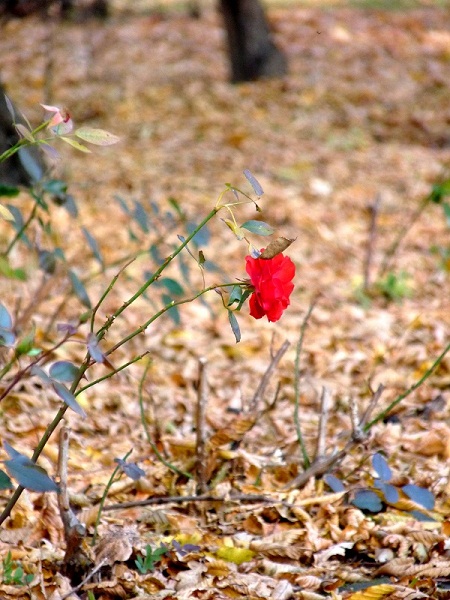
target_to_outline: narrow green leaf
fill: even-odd
[[[227,306],[231,306],[235,303],[239,303],[240,302],[242,297],[242,293],[241,286],[237,285],[232,288],[232,289],[228,299]]]
[[[263,196],[264,192],[261,185],[253,175],[247,168],[243,172],[244,175],[247,179],[251,185],[255,193],[258,197]]]
[[[236,343],[240,342],[241,338],[241,334],[238,322],[236,317],[233,311],[229,310],[228,311],[228,316],[231,328],[236,340]]]
[[[148,233],[149,231],[148,220],[148,216],[146,211],[144,207],[140,201],[134,200],[134,208],[132,216],[135,221],[144,233]]]
[[[93,307],[92,306],[89,297],[86,290],[84,286],[74,271],[69,270],[69,276],[72,284],[73,290],[75,294],[82,304],[89,309]]]
[[[102,268],[104,265],[104,261],[102,256],[100,250],[99,246],[96,240],[85,227],[82,227],[82,231],[95,258],[99,263]]]
[[[31,143],[35,143],[35,139],[32,134],[23,124],[19,123],[14,125],[16,126],[15,127],[20,136],[26,139]]]
[[[68,405],[72,410],[83,418],[86,418],[86,414],[82,407],[78,403],[74,395],[61,383],[54,381],[52,384],[53,387],[58,396],[62,399],[64,403]]]
[[[9,197],[16,197],[20,192],[19,188],[1,183],[0,184],[0,196]]]
[[[5,94],[4,93],[4,98],[6,106],[11,117],[12,123],[16,122],[15,121],[15,110],[13,105],[11,101],[7,95]]]
[[[106,360],[99,346],[99,342],[97,337],[94,332],[89,332],[87,340],[87,347],[90,354],[93,360],[98,363],[102,363]]]
[[[32,331],[24,336],[18,343],[15,348],[15,353],[17,357],[24,355],[31,355],[32,352],[36,356],[40,353],[40,349],[34,348],[35,333],[34,326]]]
[[[184,291],[183,287],[174,279],[169,277],[165,277],[158,280],[158,284],[164,286],[168,291],[168,292],[174,296],[179,296],[183,295]]]
[[[40,380],[47,384],[51,384],[52,383],[52,379],[48,376],[46,372],[38,366],[37,365],[33,365],[30,371],[32,375],[39,377]]]
[[[172,307],[168,309],[167,314],[173,321],[175,325],[179,325],[181,321],[180,313],[177,306],[172,306]],[[165,306],[167,306],[173,302],[173,300],[170,296],[166,294],[162,294],[162,300]]]

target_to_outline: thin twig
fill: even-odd
[[[260,401],[263,397],[266,389],[269,383],[273,373],[278,364],[283,356],[286,352],[290,345],[289,341],[285,340],[283,344],[272,358],[261,380],[249,405],[249,412],[252,413],[256,410],[258,405]]]
[[[450,342],[436,359],[431,366],[420,379],[404,392],[397,397],[387,408],[364,426],[364,431],[368,431],[372,426],[386,418],[393,408],[396,406],[405,398],[418,388],[427,380],[440,364],[445,356],[450,350]]]
[[[61,597],[60,600],[64,600],[68,598],[73,594],[77,592],[103,567],[106,562],[106,557],[100,563],[96,565],[86,577],[75,587]]]
[[[368,436],[363,431],[360,418],[359,413],[358,405],[354,397],[349,397],[350,416],[352,428],[352,439],[356,442],[361,442]]]
[[[208,398],[207,391],[207,359],[201,356],[198,361],[199,371],[197,397],[196,424],[196,471],[198,488],[202,494],[207,491],[206,446],[206,436],[205,425],[206,407]]]
[[[366,293],[370,286],[371,281],[370,274],[373,261],[373,257],[377,232],[377,222],[381,201],[381,195],[378,193],[375,198],[374,202],[369,205],[370,217],[369,228],[369,232],[364,268],[364,273],[363,288]]]
[[[140,411],[140,418],[147,440],[147,441],[158,460],[173,472],[192,480],[192,475],[180,469],[168,461],[159,451],[157,446],[153,441],[149,429],[145,413],[144,400],[144,385],[148,371],[152,363],[150,360],[146,365],[144,371],[139,383],[138,395]]]
[[[117,510],[156,505],[179,504],[187,503],[208,502],[235,502],[256,503],[261,502],[268,503],[279,502],[279,500],[271,498],[266,495],[236,494],[219,497],[212,494],[206,494],[202,495],[179,496],[159,497],[152,497],[144,500],[132,501],[121,503],[108,505],[103,508],[103,512]]]
[[[311,303],[301,325],[299,338],[297,343],[294,367],[294,393],[295,397],[294,416],[294,421],[297,438],[302,454],[304,466],[305,468],[309,467],[311,463],[302,434],[300,416],[300,360],[305,332],[311,315],[317,301],[316,297]]]
[[[432,193],[423,198],[419,206],[402,228],[393,243],[386,252],[384,259],[379,271],[378,277],[380,278],[385,275],[390,265],[393,258],[397,252],[401,244],[408,233],[424,211],[427,206],[432,200]]]
[[[318,428],[318,432],[316,449],[315,460],[320,460],[325,457],[326,451],[326,443],[327,427],[329,414],[331,403],[331,395],[329,389],[324,386],[322,389],[321,400],[321,405],[320,418]]]
[[[368,422],[374,409],[380,398],[385,389],[384,385],[380,384],[376,390],[372,395],[372,397],[359,423],[359,426],[363,432],[366,431],[365,428],[366,423]]]
[[[58,471],[60,492],[58,496],[58,502],[60,513],[64,528],[64,534],[66,545],[66,550],[64,558],[64,564],[67,568],[68,564],[73,569],[74,565],[81,564],[85,562],[86,555],[82,547],[82,543],[86,536],[86,526],[80,522],[70,507],[69,496],[67,484],[67,470],[69,450],[70,430],[66,425],[63,425],[60,431],[59,442]]]

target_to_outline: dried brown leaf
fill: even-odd
[[[102,538],[95,548],[96,564],[103,563],[111,566],[116,562],[123,562],[129,560],[134,548],[138,546],[140,538],[138,533],[136,527],[132,526],[126,527],[117,527],[106,534]]]

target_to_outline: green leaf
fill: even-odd
[[[7,442],[3,442],[4,448],[12,459],[4,461],[5,466],[9,474],[18,481],[21,486],[32,491],[41,492],[59,491],[58,487],[53,480],[49,477],[44,469],[34,463],[31,459],[17,451],[11,446]]]
[[[15,123],[15,127],[20,136],[26,139],[31,143],[35,143],[35,138],[34,138],[32,133],[27,127],[20,123],[16,124]]]
[[[74,271],[69,270],[69,276],[72,284],[73,290],[75,294],[82,304],[89,309],[93,308],[92,307],[89,297],[86,290],[84,286]]]
[[[49,377],[45,371],[35,364],[35,365],[32,366],[31,371],[30,371],[32,375],[39,377],[43,382],[47,384],[51,384],[53,380]]]
[[[67,191],[67,183],[61,180],[57,179],[51,179],[43,183],[43,189],[50,194],[59,196],[60,195],[64,195]]]
[[[372,465],[378,476],[381,480],[386,482],[392,480],[392,472],[386,460],[380,453],[375,453],[372,458]]]
[[[61,383],[54,381],[52,384],[53,387],[58,396],[62,399],[64,403],[76,413],[80,415],[84,419],[87,415],[83,409],[78,403],[74,395]]]
[[[71,362],[67,361],[57,361],[50,367],[49,374],[51,378],[55,379],[60,382],[65,383],[69,383],[73,382],[79,371],[78,367]]]
[[[236,237],[239,241],[243,239],[244,239],[245,235],[241,228],[233,221],[229,219],[222,219],[222,221],[226,224]]]
[[[249,231],[252,233],[263,236],[268,236],[273,234],[275,230],[271,226],[266,223],[262,221],[254,220],[250,220],[243,223],[240,227]]]
[[[180,313],[177,306],[173,306],[167,310],[167,314],[173,321],[177,326],[180,324],[181,320]],[[173,300],[170,296],[166,294],[162,294],[162,299],[165,305],[167,306],[173,302]]]
[[[341,480],[335,476],[331,474],[328,474],[324,476],[324,480],[329,487],[330,487],[332,491],[336,493],[343,492],[345,491],[345,487]]]
[[[176,199],[172,197],[169,197],[167,201],[174,209],[179,216],[180,218],[184,219],[185,217],[184,211],[182,209],[180,205]]]
[[[101,350],[99,346],[99,340],[94,332],[89,332],[87,340],[87,347],[92,359],[98,363],[102,363],[105,361],[105,357]]]
[[[355,494],[355,496],[351,503],[358,508],[362,510],[366,510],[375,513],[379,513],[382,509],[382,503],[378,495],[374,491],[370,490],[358,490]]]
[[[443,203],[443,209],[444,215],[446,219],[446,223],[449,228],[450,226],[450,204],[446,203]]]
[[[91,153],[92,151],[88,148],[74,139],[65,137],[66,136],[60,136],[61,141],[62,140],[69,145],[82,152],[87,153]]]
[[[50,275],[55,273],[56,265],[56,257],[54,253],[47,250],[39,250],[38,255],[39,266],[41,270],[45,273]]]
[[[164,286],[168,291],[168,292],[174,296],[179,296],[183,295],[184,291],[183,287],[173,278],[164,277],[158,280],[158,284]]]
[[[12,347],[15,342],[15,335],[12,330],[13,326],[13,322],[11,317],[8,311],[4,305],[0,303],[0,346]]]
[[[433,493],[426,489],[418,486],[414,484],[408,484],[402,487],[403,492],[412,500],[418,504],[429,510],[434,510],[435,500]]]
[[[92,128],[86,127],[82,127],[77,130],[74,133],[77,137],[87,142],[91,143],[95,145],[106,146],[112,145],[120,141],[120,138],[109,132],[102,129]]]
[[[241,286],[237,285],[232,288],[232,289],[227,302],[226,306],[231,306],[235,303],[240,303],[242,297],[242,293]]]
[[[95,258],[99,263],[102,268],[104,265],[104,261],[101,255],[99,246],[96,240],[85,227],[82,227],[82,231]]]
[[[11,316],[10,314],[4,305],[0,303],[0,327],[6,328],[7,329],[11,329],[13,325],[13,321]]]
[[[15,348],[15,353],[17,357],[24,355],[30,355],[34,350],[36,354],[40,354],[40,350],[34,347],[35,332],[33,327],[33,329],[31,332],[25,335],[18,343]]]
[[[9,197],[15,197],[20,193],[20,189],[14,186],[10,186],[2,183],[0,183],[0,196]]]
[[[450,179],[449,179],[441,183],[433,186],[430,198],[431,198],[431,201],[437,204],[441,203],[444,197],[450,195]]]
[[[14,487],[10,478],[4,471],[0,470],[0,490],[8,489],[12,489]]]
[[[241,340],[241,334],[238,322],[236,317],[233,311],[229,310],[228,311],[228,316],[231,328],[234,335],[237,343]]]
[[[134,200],[134,208],[132,216],[135,221],[144,233],[149,233],[148,218],[147,212],[141,202]]]

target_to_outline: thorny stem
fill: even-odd
[[[17,372],[10,383],[3,391],[0,395],[0,402],[8,395],[18,382],[22,379],[24,375],[45,358],[50,355],[54,352],[66,342],[69,338],[71,334],[66,334],[64,338],[49,350],[41,354],[29,364],[25,367]],[[9,364],[5,366],[9,366],[10,362]],[[2,371],[2,376],[4,374]]]
[[[93,332],[94,328],[94,323],[97,312],[103,302],[109,293],[110,293],[117,281],[120,276],[124,271],[135,259],[135,256],[126,262],[114,276],[104,292],[92,310],[90,331]]]
[[[139,361],[147,355],[149,352],[148,350],[130,360],[119,367],[114,369],[103,376],[96,379],[90,382],[76,391],[75,396],[77,396],[86,390],[94,386],[103,381],[112,377],[123,370],[127,369],[131,365]]]
[[[404,392],[397,397],[389,406],[368,423],[364,425],[364,431],[367,432],[375,424],[385,419],[390,412],[405,398],[422,385],[432,374],[440,364],[445,356],[450,350],[450,342],[436,359],[431,366],[422,377]]]
[[[121,315],[131,304],[141,296],[153,282],[157,280],[165,269],[172,261],[187,245],[200,230],[223,208],[229,206],[220,204],[224,195],[231,188],[227,188],[220,196],[214,208],[193,231],[174,251],[136,293],[132,296],[118,309],[106,321],[97,333],[97,339],[101,339],[117,317]],[[218,288],[236,286],[235,282],[208,287],[191,297],[165,306],[144,324],[119,342],[108,351],[105,356],[112,354],[117,349],[143,331],[153,322],[171,308],[193,301],[205,293]],[[51,436],[63,418],[69,406],[63,403],[53,420],[46,429],[35,450],[31,460],[36,462]],[[9,517],[12,510],[25,488],[19,484],[0,516],[0,525]],[[70,388],[70,392],[74,394],[82,378],[87,370],[93,363],[89,351],[88,351]],[[115,277],[108,287],[103,297],[107,295],[116,281]],[[35,132],[45,127],[47,123],[40,126]],[[102,504],[97,518],[100,519]],[[0,162],[4,159],[4,155],[0,155]],[[242,202],[237,202],[233,204],[242,204]],[[98,310],[99,305],[93,310]],[[117,469],[113,473],[114,478]]]
[[[156,313],[142,325],[127,336],[118,342],[104,354],[108,356],[114,352],[120,347],[147,329],[149,325],[165,313],[172,308],[177,307],[195,300],[207,292],[215,290],[219,288],[233,287],[240,284],[233,281],[233,283],[229,283],[217,285],[212,285],[205,288],[196,294],[187,298],[177,301],[173,301]],[[96,337],[100,337],[98,333]]]
[[[301,325],[300,334],[297,344],[294,367],[295,376],[294,381],[295,407],[294,408],[294,421],[298,442],[302,453],[304,468],[310,468],[311,463],[302,434],[300,415],[300,358],[302,350],[304,336],[309,319],[314,308],[315,307],[316,299],[311,302],[311,303]]]
[[[146,291],[151,284],[158,279],[166,268],[172,261],[187,245],[198,232],[201,229],[213,218],[222,207],[217,205],[203,220],[194,230],[174,251],[162,264],[137,292],[132,296],[118,309],[108,318],[104,324],[98,331],[96,335],[99,340],[103,338],[106,332],[118,316],[119,316]],[[127,341],[132,338],[129,338],[124,340]],[[123,343],[119,343],[118,347]]]
[[[47,427],[34,452],[31,459],[34,462],[36,462],[48,441],[55,430],[63,418],[69,406],[67,404],[63,404],[58,411],[53,420]],[[9,517],[12,510],[24,490],[23,486],[19,485],[0,516],[0,525]],[[90,354],[88,352],[71,386],[70,390],[73,394],[76,389],[84,374],[90,365]]]

